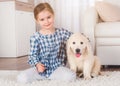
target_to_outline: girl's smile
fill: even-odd
[[[48,30],[52,31],[52,30],[54,27],[54,15],[48,11],[46,10],[44,10],[38,14],[38,18],[37,23],[40,24],[42,30],[43,29],[46,30],[44,29]]]

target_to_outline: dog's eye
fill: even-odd
[[[72,43],[75,44],[75,42]]]
[[[83,44],[83,42],[80,42],[80,44]]]

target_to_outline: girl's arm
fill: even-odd
[[[39,46],[37,39],[33,36],[30,38],[30,50],[29,59],[28,63],[32,66],[35,66],[38,62],[39,64],[39,57],[38,59],[39,55],[38,57],[40,51]]]

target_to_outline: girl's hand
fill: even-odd
[[[44,64],[39,63],[37,64],[36,65],[37,71],[41,73],[45,71],[45,67]]]

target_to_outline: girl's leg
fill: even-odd
[[[68,81],[72,81],[76,79],[76,73],[70,70],[69,68],[65,67],[59,67],[51,74],[52,75],[48,78],[52,80],[57,80]]]
[[[21,83],[27,83],[37,80],[44,79],[44,77],[40,76],[37,71],[35,67],[31,68],[30,68],[21,72],[17,77],[17,81]]]

